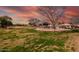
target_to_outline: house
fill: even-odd
[[[74,29],[79,29],[79,24],[73,24],[72,27]]]
[[[70,29],[72,28],[71,24],[60,24],[59,26],[58,24],[59,28]]]

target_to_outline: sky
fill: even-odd
[[[39,11],[38,6],[0,6],[0,16],[9,16],[13,19],[13,23],[22,23],[23,24],[28,22],[26,21],[30,18],[34,18],[43,19],[43,17],[41,15],[38,11],[38,9]],[[70,22],[69,17],[74,16],[75,16],[79,17],[79,7],[77,6],[68,6],[67,8],[66,6],[66,10],[65,8],[64,14],[66,17],[59,18],[61,19],[61,20],[65,22],[69,22],[69,20]]]

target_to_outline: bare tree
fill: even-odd
[[[51,7],[53,6],[43,6],[45,7],[41,6],[43,7],[39,7],[39,12],[45,17],[52,23],[54,29],[56,29],[58,21],[57,23],[57,21],[62,15],[63,17],[65,7],[55,6]]]

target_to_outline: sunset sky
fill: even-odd
[[[0,9],[0,16],[9,16],[13,18],[13,23],[26,23],[27,21],[30,17],[39,18],[39,19],[44,17],[40,17],[42,16],[38,13],[38,7],[36,6],[1,6]],[[72,7],[66,7],[64,14],[66,17],[67,18],[60,18],[64,20],[62,21],[68,22],[69,21],[68,18],[72,16],[77,16],[78,18],[79,14],[79,7],[74,7],[76,6]]]

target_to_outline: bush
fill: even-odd
[[[22,52],[26,50],[27,49],[23,46],[17,46],[13,48],[12,47],[11,51],[16,52]]]
[[[79,29],[72,29],[71,32],[79,32]]]

